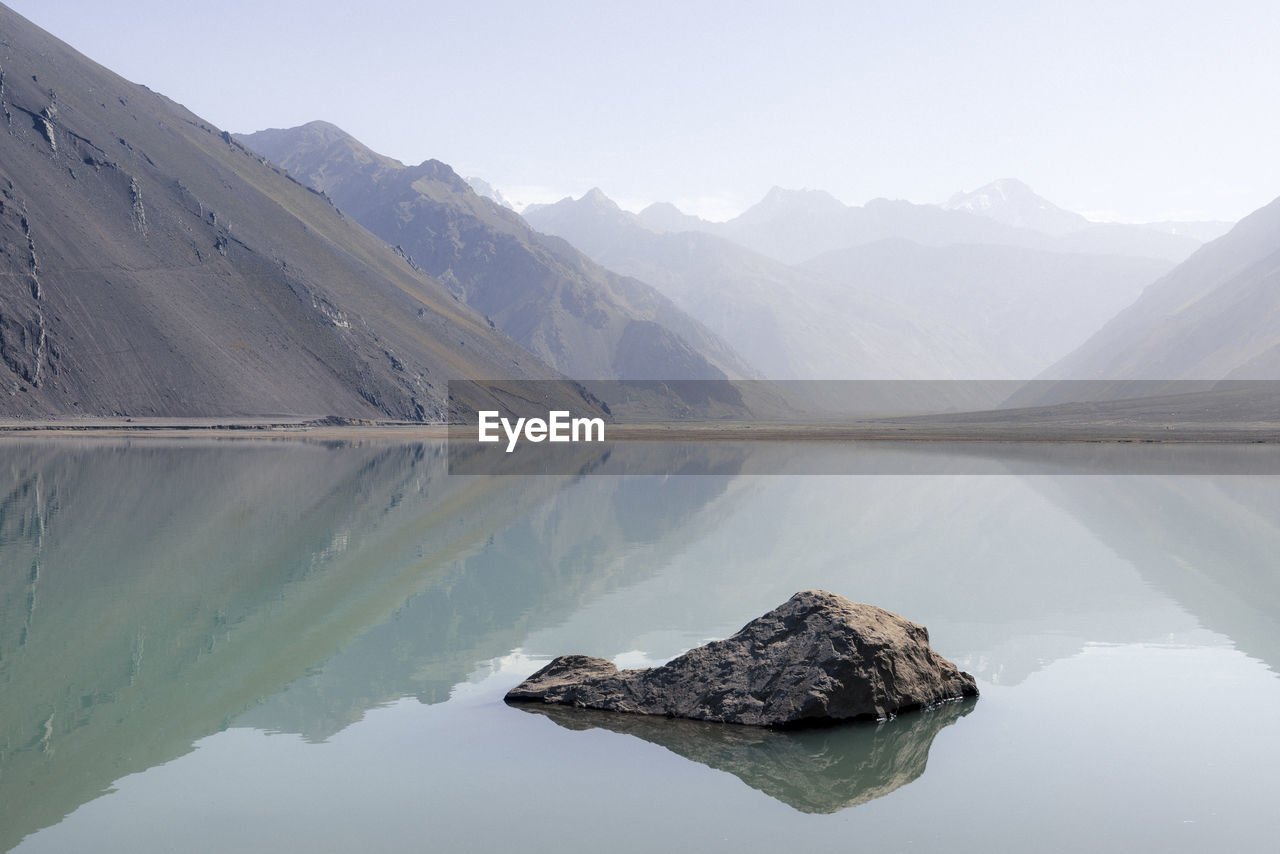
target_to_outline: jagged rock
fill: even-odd
[[[654,715],[774,727],[819,725],[847,720],[882,720],[901,712],[977,694],[974,678],[931,650],[926,628],[876,606],[852,602],[832,593],[817,590],[799,592],[781,606],[752,621],[732,637],[698,647],[657,668],[622,671],[604,659],[581,655],[560,656],[508,693],[507,702],[537,702]]]

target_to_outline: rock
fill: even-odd
[[[888,611],[822,591],[802,591],[777,608],[751,622],[732,637],[695,648],[660,667],[622,671],[606,660],[578,654],[558,657],[507,694],[507,703],[536,702],[626,712],[771,727],[813,726],[849,720],[884,720],[901,712],[978,694],[974,679],[930,649],[927,629]]]

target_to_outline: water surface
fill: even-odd
[[[688,449],[650,449],[706,473],[690,476],[450,477],[442,444],[259,442],[57,442],[0,443],[0,850],[38,851],[525,850],[757,850],[766,846],[847,847],[850,838],[877,850],[1210,850],[1270,844],[1273,772],[1280,764],[1280,572],[1280,477],[1248,475],[1256,449],[1183,449],[1175,463],[1126,467],[1142,474],[1104,474],[1091,450],[1028,469],[1026,447],[1011,456],[907,451],[881,466],[838,446],[716,450],[711,461],[690,460]],[[729,634],[800,589],[818,587],[883,606],[929,626],[935,648],[979,678],[980,699],[883,723],[796,734],[505,707],[503,693],[555,654],[583,651],[633,667],[663,661],[696,644]],[[751,474],[778,470],[779,453],[796,474]]]

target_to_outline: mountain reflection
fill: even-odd
[[[1037,488],[1090,528],[1092,533],[1130,563],[1148,584],[1192,612],[1203,627],[1228,636],[1238,649],[1264,662],[1275,674],[1280,671],[1280,498],[1280,477],[1117,477],[1036,479]]]
[[[379,704],[408,695],[439,703],[482,662],[510,651],[531,628],[562,620],[584,603],[652,570],[648,564],[620,560],[637,536],[660,535],[677,548],[681,529],[695,528],[698,509],[722,491],[728,476],[699,477],[697,488],[631,498],[629,490],[652,491],[653,485],[629,478],[474,478],[447,475],[444,443],[115,442],[59,440],[0,444],[0,851],[107,791],[114,780],[185,755],[196,741],[236,723],[326,738]]]
[[[485,505],[483,484],[445,479],[441,449],[422,445],[340,448],[304,443],[59,443],[6,443],[0,450],[0,740],[0,848],[6,850],[26,832],[53,822],[127,774],[169,761],[344,646],[368,627],[386,619],[446,561],[481,544],[489,529],[523,508]],[[422,547],[427,527],[434,542],[434,559],[424,561]]]
[[[630,735],[660,746],[687,759],[736,776],[749,786],[804,813],[833,813],[880,798],[917,779],[924,773],[931,745],[940,731],[974,710],[975,701],[971,699],[903,715],[879,724],[854,724],[799,731],[776,731],[762,728],[552,706],[522,704],[514,709],[545,716],[566,729],[583,731],[597,728]]]
[[[444,444],[62,440],[0,442],[0,851],[109,790],[115,780],[184,755],[196,741],[238,724],[325,740],[377,706],[407,696],[438,704],[481,667],[520,648],[533,657],[579,651],[610,657],[635,650],[660,660],[710,638],[725,636],[802,588],[821,587],[890,608],[930,627],[938,651],[987,682],[1013,686],[1091,642],[1142,643],[1198,626],[1212,629],[1280,673],[1280,573],[1280,478],[1219,475],[1254,468],[1255,449],[1182,449],[1176,468],[1203,476],[1165,476],[1146,450],[1137,476],[1047,476],[1034,471],[1098,471],[1097,449],[1017,450],[1006,458],[993,446],[959,457],[918,447],[852,448],[830,443],[635,443],[630,455],[692,476],[451,477]],[[934,733],[962,713],[958,708],[898,719],[891,726],[786,734],[662,727],[652,734],[643,720],[611,724],[739,778],[800,810],[829,811],[874,797],[920,775]],[[865,477],[753,477],[751,473],[821,474],[853,468]]]
[[[236,724],[301,734],[312,740],[323,740],[356,720],[372,706],[410,695],[427,705],[446,701],[454,687],[468,678],[480,664],[504,656],[543,626],[560,624],[588,603],[620,587],[647,579],[706,525],[705,512],[720,498],[730,477],[713,476],[658,482],[649,478],[598,478],[560,479],[551,490],[548,478],[498,478],[505,499],[528,507],[520,516],[489,530],[481,547],[458,556],[441,569],[431,585],[407,598],[391,618],[373,627],[322,664],[235,720]],[[629,559],[637,548],[644,548],[645,559]],[[518,498],[533,489],[533,497]]]

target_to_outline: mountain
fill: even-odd
[[[721,336],[772,379],[911,379],[1002,378],[1001,368],[975,342],[936,317],[908,310],[888,299],[832,281],[812,271],[791,267],[714,235],[697,232],[662,233],[619,207],[597,189],[579,199],[526,208],[524,215],[535,228],[561,236],[605,266],[652,283]]]
[[[512,203],[496,188],[483,179],[475,176],[471,176],[464,179],[469,186],[480,196],[490,199],[505,208],[513,210],[515,209]]]
[[[0,274],[0,415],[49,418],[85,414],[192,416],[322,415],[418,419],[444,416],[447,379],[465,377],[555,377],[553,371],[490,326],[482,315],[312,191],[185,108],[98,65],[4,7],[0,7],[0,113]]]
[[[376,153],[330,123],[312,122],[297,128],[265,130],[237,138],[288,171],[292,176],[332,198],[342,211],[391,244],[398,245],[417,264],[446,283],[460,299],[491,318],[496,327],[563,373],[581,379],[720,379],[755,375],[751,368],[722,341],[647,284],[603,269],[561,240],[536,233],[519,215],[479,195],[448,166],[432,159],[411,167]]]
[[[1183,237],[1200,244],[1216,239],[1230,230],[1234,223],[1219,221],[1164,221],[1140,223],[1111,223],[1091,221],[1077,213],[1063,209],[1037,194],[1021,181],[1006,177],[969,193],[956,193],[943,207],[949,210],[962,210],[1019,228],[1023,228],[1060,238],[1058,249],[1092,252],[1117,252],[1121,254],[1144,254],[1179,261],[1175,244],[1153,234]],[[1181,241],[1183,247],[1191,244]]]
[[[927,245],[962,243],[1021,244],[1043,242],[1045,237],[1024,232],[965,211],[947,211],[937,206],[877,199],[862,207],[847,206],[826,192],[814,190],[790,190],[774,186],[761,201],[734,218],[720,224],[686,216],[673,217],[669,208],[651,206],[640,215],[646,224],[661,231],[694,230],[716,235],[787,264],[798,264],[824,253],[889,238],[903,238]]]
[[[1170,262],[1147,258],[1056,252],[1013,246],[972,244],[925,246],[901,239],[890,239],[825,254],[805,264],[803,268],[860,291],[895,301],[914,312],[947,318],[948,323],[972,337],[998,363],[1007,377],[1032,378],[1085,340],[1140,295],[1143,288],[1171,268]]]
[[[807,189],[789,190],[774,186],[761,201],[735,218],[709,229],[711,233],[726,237],[746,247],[788,263],[796,263],[813,256],[817,247],[845,245],[847,228],[845,221],[849,208],[825,191]]]
[[[825,252],[892,238],[903,238],[925,245],[972,243],[1015,245],[1041,244],[1044,238],[964,211],[948,211],[936,206],[877,198],[860,207],[842,205],[831,198],[774,188],[761,203],[718,227],[718,231],[728,238],[788,263],[800,263]]]
[[[974,191],[957,193],[942,207],[947,210],[962,211],[986,217],[1010,226],[1028,229],[1051,235],[1064,235],[1087,228],[1091,223],[1082,215],[1060,208],[1032,191],[1027,185],[1015,179],[1008,178],[995,181]]]
[[[1015,179],[1007,178],[998,180],[970,193],[957,193],[942,207],[972,213],[1016,228],[1030,230],[1055,239],[1044,247],[1057,251],[1156,258],[1177,262],[1185,259],[1201,244],[1225,234],[1233,224],[1212,221],[1135,223],[1094,222],[1077,213],[1063,209],[1035,193],[1025,184]]]
[[[637,216],[644,224],[657,231],[664,232],[695,231],[703,230],[707,223],[699,217],[683,213],[676,205],[668,202],[657,202],[640,211]]]
[[[1210,243],[1143,291],[1142,296],[1074,351],[1044,372],[1045,379],[1122,380],[1153,380],[1280,379],[1280,325],[1275,320],[1280,311],[1280,198],[1242,220],[1226,235]]]
[[[1234,227],[1235,222],[1205,220],[1201,221],[1176,221],[1171,220],[1145,223],[1142,225],[1146,228],[1164,232],[1171,234],[1189,236],[1204,243],[1214,240],[1224,235]]]
[[[1202,244],[1193,234],[1213,228],[1190,227],[1183,233],[1165,223],[1157,227],[1112,223],[1092,223],[1057,207],[1035,195],[1021,183],[1007,179],[970,194],[953,197],[951,206],[921,205],[899,200],[874,199],[861,206],[847,206],[822,191],[772,189],[761,202],[729,221],[717,224],[694,217],[675,218],[669,209],[649,207],[642,215],[647,225],[662,230],[697,230],[721,236],[786,263],[797,264],[827,253],[888,239],[903,239],[927,246],[978,244],[1011,246],[1048,251],[1122,255],[1178,262],[1186,258]]]

